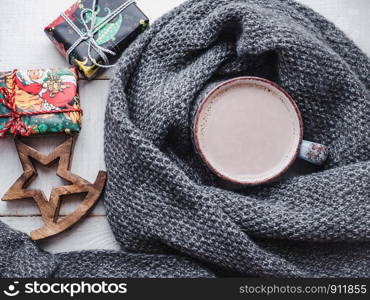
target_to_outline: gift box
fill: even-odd
[[[47,35],[55,45],[59,51],[67,60],[71,64],[77,67],[87,79],[93,79],[102,69],[111,67],[119,58],[122,53],[127,47],[149,24],[149,20],[145,15],[138,7],[134,1],[116,0],[79,0],[63,13],[45,29]]]
[[[61,133],[74,134],[80,132],[82,111],[80,105],[78,86],[78,74],[76,68],[73,67],[69,68],[49,69],[17,70],[6,72],[0,72],[0,137],[12,135],[26,136],[53,133]]]

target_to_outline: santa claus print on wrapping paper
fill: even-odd
[[[15,93],[15,103],[19,111],[50,111],[50,114],[37,115],[30,117],[25,116],[21,118],[31,129],[33,134],[65,132],[70,133],[79,132],[81,124],[81,114],[77,112],[57,113],[58,110],[65,109],[77,109],[80,107],[77,83],[77,71],[73,68],[63,68],[59,69],[46,69],[20,70],[16,72],[15,81],[16,86]],[[11,73],[4,73],[0,75],[0,86],[11,87],[13,82]],[[0,119],[0,128],[8,121],[4,119]],[[7,113],[6,109],[0,105],[0,113]]]
[[[16,84],[19,89],[31,95],[39,96],[42,100],[42,110],[57,110],[61,108],[71,108],[70,104],[73,100],[76,94],[77,87],[75,78],[68,69],[68,71],[63,70],[57,72],[53,72],[49,70],[38,69],[34,70],[30,70],[18,71],[16,75]]]

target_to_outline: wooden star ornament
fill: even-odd
[[[94,184],[70,172],[70,164],[73,147],[73,138],[70,138],[59,146],[51,153],[46,155],[17,140],[15,142],[18,153],[24,172],[16,181],[5,194],[2,199],[4,201],[10,201],[24,199],[33,199],[36,203],[41,213],[44,224],[44,226],[31,232],[30,236],[32,240],[40,240],[61,233],[75,224],[88,213],[98,200],[104,188],[107,176],[106,172],[100,171]],[[31,159],[31,158],[44,166],[49,167],[58,162],[57,175],[72,184],[53,188],[50,197],[49,202],[41,190],[37,190],[27,189],[30,183],[38,176],[37,171]],[[87,194],[76,210],[66,216],[59,218],[59,212],[62,201],[61,197],[67,195],[80,194],[85,193]]]

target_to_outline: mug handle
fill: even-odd
[[[316,143],[304,140],[303,140],[301,144],[301,145],[298,157],[315,165],[319,166],[324,164],[328,157],[329,153],[328,148],[325,146],[321,144]]]

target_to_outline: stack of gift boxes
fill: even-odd
[[[148,26],[149,21],[133,0],[79,0],[74,4],[43,30],[61,53],[73,67],[68,68],[27,70],[16,70],[0,73],[0,137],[12,136],[23,136],[56,133],[78,134],[81,129],[82,111],[80,107],[80,99],[78,91],[78,76],[76,67],[85,79],[92,79],[105,69],[112,66],[131,42]]]

